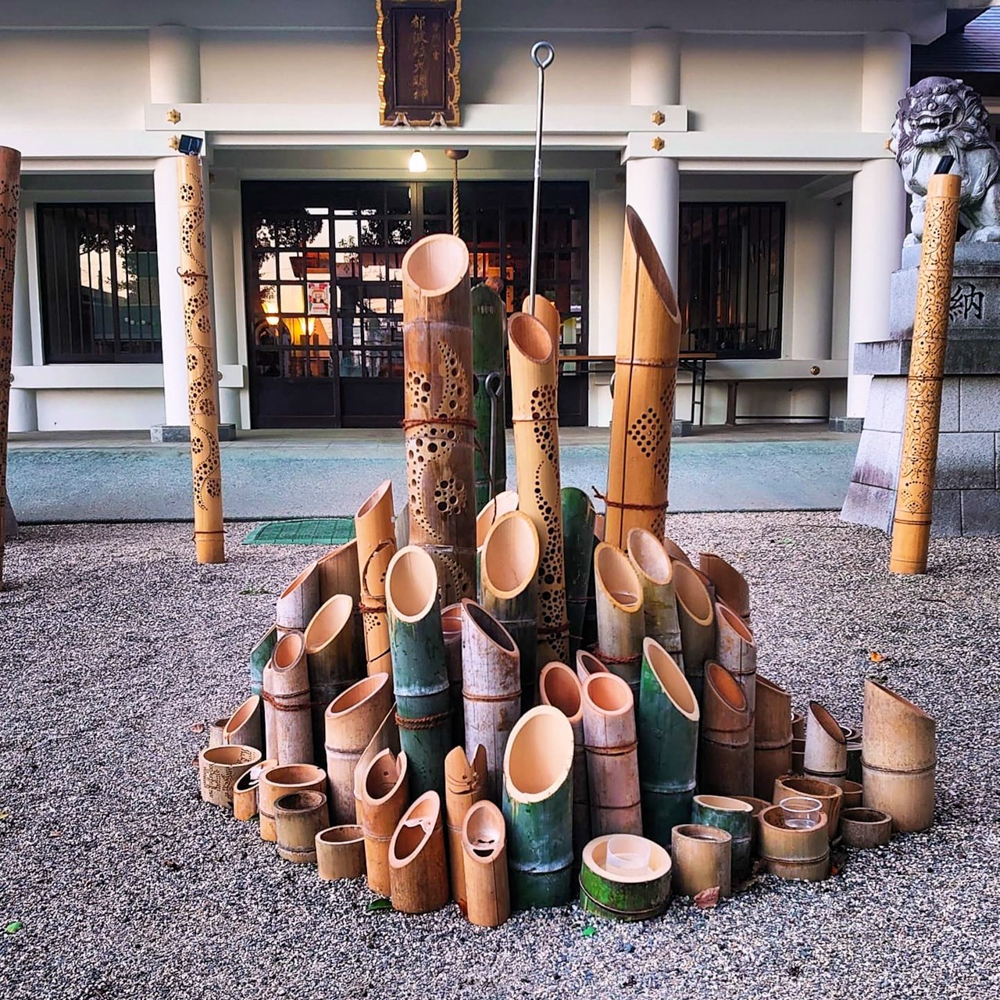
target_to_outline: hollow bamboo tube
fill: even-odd
[[[717,631],[716,636],[716,661],[734,675],[744,692],[751,718],[751,733],[756,709],[756,676],[757,648],[753,635],[748,626],[734,611],[722,602],[717,601],[714,608]]]
[[[502,515],[489,530],[482,551],[480,562],[480,587],[483,608],[503,626],[514,640],[520,655],[520,678],[522,710],[526,710],[534,705],[537,688],[538,663],[537,652],[538,617],[537,576],[540,554],[538,534],[530,518],[522,512],[516,511]]]
[[[430,789],[444,793],[444,759],[450,747],[451,726],[449,680],[439,606],[437,565],[426,549],[411,545],[397,551],[389,565],[386,578],[386,594],[397,711],[396,721],[400,729],[400,743],[409,760],[409,784],[414,797]]]
[[[264,760],[247,770],[233,783],[233,810],[234,818],[244,823],[258,814],[258,788],[261,775],[270,768],[277,766],[277,762],[273,760]]]
[[[262,731],[262,700],[260,696],[252,695],[243,702],[226,722],[223,731],[223,743],[250,746],[263,752],[264,746]]]
[[[572,658],[582,645],[589,585],[593,564],[595,510],[592,502],[584,491],[576,487],[562,487],[561,497],[567,612],[569,623],[569,654]]]
[[[808,707],[804,765],[804,773],[808,776],[839,785],[846,779],[847,765],[846,741],[839,725],[831,714],[825,707],[814,701],[810,701]]]
[[[199,777],[201,796],[203,801],[231,809],[233,805],[233,786],[244,773],[260,762],[262,755],[259,749],[250,746],[234,745],[224,745],[203,749],[199,755]]]
[[[808,829],[788,828],[781,805],[775,805],[761,812],[758,818],[759,840],[759,853],[768,872],[784,879],[819,881],[828,877],[830,868],[829,841],[829,817],[823,812],[817,825]]]
[[[792,711],[791,716],[792,731],[793,739],[804,741],[806,736],[806,719],[805,714],[801,711]]]
[[[319,585],[316,562],[312,562],[292,581],[287,585],[276,601],[275,623],[278,629],[279,639],[289,631],[305,631],[320,606]]]
[[[311,710],[311,698],[303,632],[287,632],[276,644],[272,658],[264,672],[263,682],[267,738],[267,756],[276,758],[280,765],[314,762]]]
[[[481,801],[470,808],[464,818],[460,841],[467,899],[466,914],[471,924],[497,928],[510,917],[510,898],[505,825],[502,813],[492,801]]]
[[[396,713],[396,706],[394,701],[391,707],[372,737],[355,766],[354,789],[355,807],[358,825],[363,824],[363,813],[362,790],[365,776],[371,762],[378,754],[387,749],[397,756],[400,752],[399,733],[395,719]]]
[[[584,650],[579,650],[576,655],[576,673],[579,680],[582,685],[591,674],[600,673],[610,673],[607,666],[591,653]]]
[[[685,896],[696,896],[701,892],[715,887],[719,888],[721,897],[726,898],[732,895],[731,869],[732,837],[727,831],[713,827],[689,823],[674,826],[671,837],[671,851],[673,867],[673,890],[675,894]]]
[[[863,803],[863,788],[862,783],[844,779],[841,783],[841,787],[843,791],[843,809],[862,807]]]
[[[487,796],[498,802],[502,786],[502,767],[505,747],[511,731],[521,712],[520,669],[519,653],[513,639],[506,629],[474,601],[466,599],[463,603],[462,659],[463,663],[463,692],[465,727],[465,743],[467,747],[485,746],[487,758]]]
[[[421,545],[432,555],[437,566],[443,606],[475,595],[475,480],[471,310],[468,249],[460,239],[445,233],[419,239],[407,252],[402,261],[404,368],[404,435],[408,489],[409,545]]]
[[[788,797],[805,795],[819,800],[828,819],[828,836],[831,840],[835,838],[839,830],[839,822],[843,801],[843,790],[839,787],[823,780],[793,775],[784,775],[776,779],[772,798],[775,806]]]
[[[249,657],[250,689],[252,695],[261,695],[263,690],[263,672],[273,653],[278,637],[278,631],[276,626],[271,626],[257,641],[252,648]]]
[[[465,885],[465,871],[462,847],[462,835],[464,819],[470,808],[486,796],[486,750],[481,744],[476,749],[471,759],[467,757],[463,747],[457,746],[450,751],[445,760],[445,803],[451,888],[453,897],[461,910],[466,913],[467,901]]]
[[[553,345],[553,353],[550,361],[555,377],[558,378],[558,358],[560,349],[561,333],[561,315],[554,302],[536,293],[533,307],[529,296],[525,296],[522,302],[521,313],[532,316],[539,321],[548,333]]]
[[[355,516],[355,526],[365,651],[368,674],[391,673],[391,655],[389,647],[387,614],[385,604],[385,576],[389,561],[396,550],[394,529],[391,480],[385,480],[362,504]]]
[[[750,614],[749,588],[745,579],[732,565],[717,555],[710,553],[699,553],[699,570],[711,583],[718,601],[726,605],[745,622],[749,624]]]
[[[511,316],[509,327],[510,362],[515,453],[519,491],[519,508],[531,518],[538,534],[541,554],[538,571],[539,620],[537,662],[539,667],[552,660],[565,661],[569,653],[559,463],[557,384],[552,340],[542,323],[530,316],[522,313]]]
[[[885,846],[889,843],[892,830],[892,817],[886,812],[882,810],[858,807],[853,807],[842,810],[840,825],[844,846],[866,849]]]
[[[316,835],[329,824],[327,796],[319,791],[299,791],[284,795],[275,802],[275,825],[278,855],[284,859],[296,863],[316,863]]]
[[[630,835],[618,834],[598,837],[588,843],[583,853],[580,874],[580,903],[584,910],[612,920],[631,922],[651,919],[662,914],[668,904],[671,887],[672,865],[667,851],[660,845],[645,838]],[[646,870],[636,874],[629,874],[608,868],[607,858],[609,843],[613,839],[618,849],[634,853],[649,853],[649,860]]]
[[[643,605],[645,635],[659,643],[679,667],[683,670],[683,656],[676,598],[674,591],[672,562],[660,540],[645,528],[632,528],[627,535],[627,553],[641,586]]]
[[[792,771],[791,697],[789,693],[757,673],[755,679],[756,698],[754,732],[754,796],[770,801],[775,778]]]
[[[402,912],[414,914],[431,912],[444,906],[449,901],[449,888],[440,798],[437,792],[429,791],[416,798],[401,818],[391,838],[388,855],[390,890],[393,907]]]
[[[903,574],[926,573],[938,449],[941,398],[946,356],[952,278],[962,178],[956,174],[934,174],[928,180],[910,363],[891,546],[890,571]]]
[[[665,847],[669,845],[672,827],[689,821],[696,782],[696,769],[700,710],[691,688],[681,669],[666,650],[652,638],[644,640],[640,693],[637,710],[638,756],[643,828],[648,838]]]
[[[627,682],[612,674],[594,674],[582,684],[583,718],[586,744],[591,812],[591,829],[594,836],[615,833],[642,835],[636,727],[633,696]]]
[[[506,490],[505,375],[505,305],[499,296],[483,282],[471,290],[472,358],[475,390],[474,409],[476,423],[475,450],[476,510],[480,510],[496,494]],[[487,378],[494,373],[499,377],[495,397],[487,388]],[[491,480],[491,457],[495,476]]]
[[[379,673],[362,679],[348,688],[331,702],[325,710],[323,731],[325,735],[324,752],[329,782],[329,809],[331,822],[338,825],[350,824],[357,820],[354,792],[354,780],[355,770],[362,754],[392,705],[393,697],[389,674]]]
[[[743,690],[733,675],[718,663],[710,661],[706,664],[698,758],[698,785],[701,792],[719,795],[750,795],[754,786],[754,749],[751,718]]]
[[[694,569],[688,565],[671,557],[674,571],[674,586],[683,655],[683,667],[697,698],[701,701],[702,697],[706,661],[714,659],[716,646],[716,629],[715,612],[711,596]]]
[[[352,540],[332,550],[317,560],[316,567],[319,590],[319,601],[321,605],[337,594],[345,594],[352,598],[355,604],[352,633],[354,637],[354,660],[360,662],[365,661],[364,635],[364,627],[361,604],[360,576],[357,555],[357,539]]]
[[[847,774],[848,780],[861,784],[863,780],[863,768],[862,764],[863,750],[863,744],[860,739],[856,741],[850,740],[846,743],[847,761]]]
[[[209,258],[206,236],[202,165],[199,157],[185,155],[177,157],[180,243],[179,267],[183,304],[194,506],[194,536],[198,563],[220,563],[225,561],[219,433],[218,376],[209,287]]]
[[[509,876],[512,906],[517,909],[561,905],[570,899],[573,857],[572,840],[572,775],[574,742],[571,725],[562,712],[551,706],[538,706],[523,715],[514,728],[505,750],[503,812],[507,824]]]
[[[607,665],[610,672],[622,678],[631,688],[634,700],[638,697],[639,681],[645,625],[642,589],[637,573],[622,550],[603,542],[596,546],[594,558],[598,631],[598,646],[594,654]]]
[[[805,739],[801,739],[793,738],[791,749],[791,761],[792,759],[791,773],[798,775],[802,775],[804,771]]]
[[[208,730],[209,734],[208,747],[210,748],[226,745],[225,733],[225,729],[228,719],[224,717],[216,720],[209,724]]]
[[[753,827],[753,805],[732,797],[709,795],[696,795],[692,802],[691,823],[714,827],[728,831],[732,837],[731,854],[731,872],[733,881],[736,885],[749,877],[751,866],[751,847]]]
[[[573,783],[573,838],[574,856],[579,857],[591,837],[589,790],[583,717],[582,685],[576,674],[565,664],[554,661],[544,667],[540,676],[540,702],[557,708],[566,716],[572,727],[574,736]]]
[[[615,381],[607,487],[605,541],[623,549],[629,529],[637,526],[647,528],[658,537],[663,536],[668,496],[669,462],[678,357],[680,345],[680,317],[674,290],[647,230],[633,207],[627,206],[615,369]]]
[[[517,510],[519,506],[519,497],[516,491],[506,490],[499,493],[485,504],[477,514],[476,525],[477,550],[481,550],[490,529],[500,517],[509,512]]]
[[[372,759],[362,779],[362,827],[365,845],[366,869],[369,888],[380,895],[389,896],[391,892],[389,872],[389,845],[397,824],[405,811],[409,800],[407,756],[404,751],[395,756],[389,749],[382,751]]]
[[[327,828],[316,833],[315,846],[319,878],[325,882],[364,876],[366,871],[363,833],[359,825],[340,825]]]
[[[21,152],[10,147],[0,146],[0,586],[2,588],[7,518],[7,456],[11,375],[13,348],[13,307],[15,266],[20,190]]]
[[[447,662],[447,671],[449,682],[449,701],[450,705],[452,742],[462,744],[465,738],[464,709],[462,690],[462,637],[463,617],[462,606],[460,602],[442,609],[441,614],[442,632]]]
[[[672,562],[681,562],[690,567],[694,568],[689,557],[686,553],[678,544],[665,535],[662,540],[664,548]]]
[[[262,772],[258,786],[258,813],[260,818],[259,829],[262,840],[273,842],[276,840],[275,815],[275,804],[283,795],[300,791],[310,791],[325,792],[327,781],[326,773],[320,768],[310,764],[296,764],[292,765],[271,767]]]
[[[892,817],[894,831],[919,831],[927,829],[933,823],[936,758],[936,721],[915,704],[872,680],[866,680],[863,725],[863,765],[864,806],[888,812]]]

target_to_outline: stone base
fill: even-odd
[[[831,417],[828,423],[828,429],[833,432],[857,434],[862,432],[864,425],[864,418],[854,417]]]
[[[154,443],[190,443],[190,427],[186,425],[153,425],[150,429],[150,440]],[[219,441],[232,441],[237,439],[237,433],[235,423],[219,424]]]
[[[681,437],[690,436],[693,432],[693,423],[689,420],[681,420],[675,419],[672,423],[672,437]]]

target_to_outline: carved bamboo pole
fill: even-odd
[[[506,489],[505,384],[505,307],[499,295],[483,282],[471,291],[473,352],[473,371],[475,378],[474,408],[476,424],[475,441],[476,509],[480,511],[492,497]]]
[[[496,805],[488,801],[482,801],[473,806],[465,816],[460,840],[467,897],[466,915],[471,923],[481,926],[496,927],[505,922],[510,914],[510,899],[506,844],[505,822],[502,814]]]
[[[393,520],[392,482],[386,479],[364,502],[355,516],[355,525],[366,659],[368,673],[392,673],[385,599],[385,576],[388,565],[396,550]]]
[[[408,913],[426,913],[443,907],[449,900],[449,884],[440,794],[432,790],[417,797],[402,816],[391,838],[388,855],[390,891],[393,908]]]
[[[479,744],[470,760],[462,746],[454,747],[445,758],[445,806],[452,895],[461,910],[466,913],[467,902],[462,844],[463,823],[466,815],[473,805],[486,796],[487,761],[485,747]]]
[[[562,487],[561,495],[567,612],[570,625],[569,637],[570,657],[574,656],[583,643],[584,628],[589,588],[593,566],[595,510],[592,502],[584,491],[576,487]]]
[[[9,408],[13,342],[13,297],[19,205],[21,156],[20,151],[0,145],[0,587],[2,587],[6,524],[7,492],[6,487],[7,449],[9,423]]]

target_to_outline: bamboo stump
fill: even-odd
[[[275,824],[278,855],[284,859],[296,863],[316,863],[316,835],[329,824],[327,795],[317,791],[310,790],[290,793],[283,796],[275,802]]]
[[[315,839],[315,846],[319,878],[325,881],[332,881],[363,876],[366,872],[363,833],[359,825],[341,825],[329,827],[317,833]]]
[[[406,809],[409,800],[408,781],[408,765],[406,753],[395,755],[389,750],[383,750],[371,760],[361,780],[362,809],[361,814],[365,851],[368,886],[374,892],[387,897],[391,894],[389,867],[389,845],[396,827]]]
[[[258,813],[260,818],[259,829],[262,840],[272,842],[277,840],[275,804],[283,795],[305,791],[325,792],[327,781],[326,773],[320,768],[310,764],[296,764],[287,766],[278,766],[267,768],[261,775],[258,787]]]
[[[751,847],[753,824],[753,806],[745,801],[731,797],[710,795],[696,795],[693,801],[691,816],[692,823],[722,829],[730,833],[732,838],[731,851],[731,870],[733,882],[740,883],[749,876],[752,862]]]
[[[7,524],[6,510],[8,503],[6,482],[10,392],[13,346],[13,305],[15,278],[15,258],[19,209],[21,156],[20,151],[0,145],[0,590],[3,584],[4,553]]]
[[[263,683],[267,737],[267,757],[278,759],[279,765],[308,764],[314,763],[311,712],[311,699],[304,637],[301,632],[289,632],[277,643],[271,660],[264,672]]]
[[[595,510],[592,502],[585,492],[576,487],[562,487],[561,494],[567,613],[569,621],[569,652],[571,659],[583,644],[588,592],[593,566]]]
[[[263,737],[263,725],[262,698],[258,695],[251,695],[237,709],[227,721],[223,729],[222,743],[249,746],[262,752],[265,748]]]
[[[497,928],[510,917],[510,899],[504,816],[493,802],[481,801],[470,808],[464,819],[460,841],[465,884],[468,902],[465,912],[471,924]]]
[[[391,673],[392,669],[385,596],[385,575],[390,561],[396,550],[394,530],[391,480],[385,480],[364,502],[354,517],[366,664],[368,674]]]
[[[830,869],[829,832],[829,818],[824,812],[816,826],[806,829],[788,828],[781,807],[776,805],[764,810],[759,817],[760,842],[759,853],[767,871],[783,879],[819,881],[828,877]]]
[[[754,733],[754,796],[769,800],[773,793],[774,779],[792,771],[792,744],[791,699],[790,694],[757,673],[755,680],[756,702]]]
[[[605,663],[610,671],[625,680],[631,689],[634,701],[638,698],[643,642],[645,635],[642,588],[637,573],[622,550],[603,542],[597,545],[594,558],[599,649],[595,649],[595,655]]]
[[[480,744],[471,759],[467,757],[463,748],[459,746],[452,749],[445,759],[445,804],[448,838],[448,850],[451,878],[452,896],[464,914],[467,909],[467,902],[463,848],[463,826],[466,815],[473,806],[486,796],[486,750]]]
[[[683,669],[700,703],[702,699],[706,661],[714,659],[716,647],[716,620],[712,598],[697,572],[688,564],[671,555],[674,573],[674,584],[683,655]]]
[[[645,528],[632,528],[627,535],[627,552],[640,584],[643,601],[644,627],[645,636],[658,642],[677,665],[683,670],[683,656],[681,636],[673,578],[673,565],[661,541]]]
[[[757,649],[753,635],[748,626],[734,611],[718,600],[715,604],[715,617],[717,629],[716,638],[717,646],[716,661],[728,670],[737,680],[744,692],[752,722],[756,711],[756,675]]]
[[[358,661],[365,661],[364,634],[364,624],[361,609],[361,592],[357,553],[357,540],[352,540],[334,549],[316,561],[316,570],[319,593],[318,602],[320,606],[334,596],[346,593],[355,603],[353,630],[355,649],[354,658]]]
[[[224,745],[204,749],[199,755],[199,777],[202,801],[233,809],[233,788],[238,779],[261,761],[261,750],[249,746],[235,745]]]
[[[773,794],[773,804],[778,805],[786,798],[794,796],[807,796],[818,800],[828,820],[827,831],[828,839],[832,840],[838,835],[840,815],[843,805],[843,791],[841,787],[818,779],[791,775],[785,775],[776,779]]]
[[[842,786],[847,776],[847,749],[846,740],[840,726],[829,711],[817,702],[811,701],[808,709],[804,761],[804,775]]]
[[[753,786],[754,747],[752,732],[752,720],[743,690],[733,675],[718,663],[711,661],[706,665],[698,762],[698,789],[705,793],[728,796],[752,794]]]
[[[450,899],[440,798],[436,791],[428,791],[417,798],[401,818],[391,839],[389,849],[389,869],[390,891],[393,907],[402,912],[414,914],[431,912],[444,906]]]
[[[717,599],[733,610],[745,623],[749,624],[750,612],[749,588],[745,579],[734,567],[717,555],[709,553],[699,553],[699,568],[701,573],[711,581]]]
[[[506,490],[505,371],[505,306],[499,295],[483,283],[471,290],[473,371],[475,389],[474,410],[476,423],[475,450],[476,511],[481,510],[492,497]],[[491,477],[491,461],[496,474]]]
[[[673,865],[673,887],[676,894],[684,896],[695,896],[706,890],[718,887],[722,898],[726,898],[732,895],[731,870],[731,855],[732,837],[727,831],[712,827],[695,824],[682,824],[672,828],[671,849]]]
[[[660,845],[645,838],[619,834],[599,837],[589,842],[583,854],[580,875],[580,903],[584,910],[612,920],[632,922],[655,918],[664,912],[669,901],[672,865],[667,851]],[[618,850],[630,854],[649,853],[649,860],[644,872],[624,873],[608,865],[609,848],[613,845]]]

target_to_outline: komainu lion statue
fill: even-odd
[[[903,245],[919,244],[923,234],[927,183],[942,155],[951,155],[956,160],[951,172],[961,174],[960,222],[966,230],[960,241],[1000,242],[1000,151],[989,135],[986,111],[978,94],[960,80],[943,77],[928,77],[908,88],[899,104],[889,147],[895,154],[906,189],[912,196],[911,229]]]

